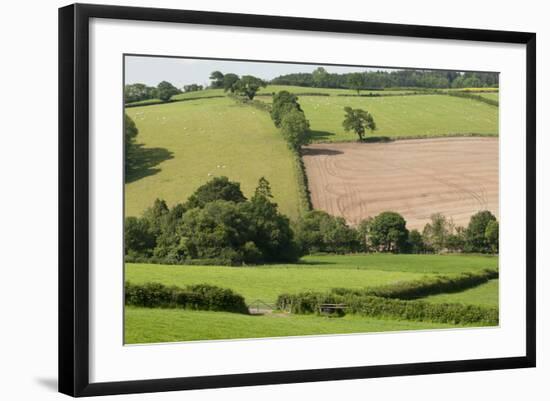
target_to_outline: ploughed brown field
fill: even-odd
[[[499,165],[498,138],[476,137],[460,137],[407,140],[402,140],[386,143],[330,143],[309,145],[304,148],[303,155],[313,207],[344,218],[351,226],[370,216],[375,216],[384,211],[396,211],[406,219],[408,228],[422,230],[432,214],[439,212],[452,219],[456,226],[467,226],[471,216],[481,210],[489,210],[498,217],[499,213]]]

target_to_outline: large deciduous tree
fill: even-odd
[[[388,211],[379,214],[373,219],[369,226],[369,241],[372,247],[383,252],[399,252],[406,248],[408,236],[408,232],[405,219],[399,214],[395,212]]]
[[[135,145],[135,140],[138,134],[138,130],[136,126],[134,121],[125,112],[125,117],[124,126],[125,134],[124,138],[125,142],[125,170],[127,175],[133,167],[133,156]]]
[[[227,177],[222,176],[220,177],[215,177],[205,184],[199,187],[189,198],[185,206],[189,209],[194,208],[202,208],[208,203],[217,200],[223,200],[237,203],[247,201],[241,190],[239,183],[230,181]]]
[[[239,80],[239,76],[235,74],[231,73],[227,73],[223,77],[222,85],[225,92],[228,92],[233,93],[235,89],[234,87],[235,83]]]
[[[359,95],[364,86],[364,78],[363,74],[359,73],[352,73],[348,75],[347,80],[347,84],[349,88],[354,90],[357,91],[358,96]]]
[[[345,114],[345,118],[342,124],[345,131],[354,131],[358,136],[360,141],[362,141],[367,130],[373,131],[376,130],[376,125],[373,117],[368,111],[360,109],[354,109],[350,107],[344,107]]]
[[[465,252],[480,252],[485,253],[491,251],[491,247],[488,241],[486,234],[487,227],[490,222],[496,221],[496,217],[488,210],[484,210],[473,215],[465,232],[465,239],[466,243],[465,248]]]
[[[211,84],[210,87],[214,89],[223,87],[223,82],[224,74],[219,71],[213,71],[210,76],[209,79],[211,80]]]
[[[246,96],[249,100],[253,100],[257,92],[261,87],[266,87],[267,83],[259,78],[249,75],[245,75],[233,84],[234,92],[242,96]]]
[[[181,92],[173,85],[169,82],[165,81],[163,81],[158,84],[157,89],[157,94],[158,98],[164,102],[168,101],[172,98],[171,97]]]

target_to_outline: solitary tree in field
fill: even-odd
[[[166,81],[163,81],[158,84],[157,89],[157,94],[160,100],[165,101],[163,102],[169,101],[171,97],[181,92],[176,87],[170,83]]]
[[[250,75],[246,75],[234,83],[233,87],[235,92],[240,95],[245,96],[250,100],[254,100],[253,99],[259,89],[266,86],[266,82],[256,77]]]
[[[343,125],[345,132],[354,131],[358,136],[360,141],[362,141],[366,131],[367,130],[373,131],[376,130],[376,125],[372,115],[368,111],[360,109],[353,109],[350,107],[345,107],[344,110],[346,114],[342,125]]]
[[[364,83],[363,74],[359,73],[351,73],[348,77],[348,82],[347,82],[350,89],[356,90],[358,95],[360,94],[361,89],[363,89],[364,85]]]

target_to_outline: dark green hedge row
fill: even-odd
[[[499,315],[498,308],[472,305],[466,305],[455,303],[440,304],[421,301],[409,301],[370,296],[368,297],[352,297],[347,299],[348,312],[366,316],[395,318],[399,319],[436,322],[440,323],[459,324],[475,324],[498,325],[499,319]]]
[[[298,182],[301,212],[312,210],[312,205],[308,182],[304,164],[299,150],[290,147],[291,151],[295,159],[295,169]],[[270,104],[264,102],[253,100],[252,101],[235,95],[229,94],[228,96],[232,98],[239,103],[253,106],[263,111],[270,112],[272,108]],[[329,96],[328,94],[317,94],[311,93],[309,94],[300,94],[304,96],[312,95]],[[267,94],[261,94],[261,96],[267,96]],[[270,93],[269,96],[273,96]]]
[[[243,297],[229,289],[222,288],[210,285],[204,284],[191,285],[181,288],[174,286],[169,287],[159,283],[148,283],[141,285],[132,284],[126,281],[125,286],[125,304],[128,305],[153,308],[180,308],[196,310],[224,311],[229,312],[248,314],[248,310]]]
[[[311,198],[311,194],[309,190],[308,180],[307,175],[305,171],[305,166],[299,150],[291,149],[296,162],[294,164],[295,168],[297,177],[299,192],[300,203],[301,213],[302,214],[313,209]]]
[[[237,103],[244,104],[251,106],[263,111],[270,112],[271,112],[271,104],[256,100],[252,100],[232,94],[228,94],[228,97],[234,99]]]
[[[152,264],[175,265],[179,265],[186,264],[184,265],[205,266],[220,266],[218,265],[228,266],[232,265],[231,260],[222,258],[198,259],[186,259],[184,264],[181,260],[174,258],[168,257],[146,256],[134,253],[130,253],[125,256],[125,263],[137,263]]]
[[[413,91],[415,92],[403,93],[380,93],[372,92],[361,94],[337,94],[337,96],[348,97],[379,97],[400,96],[408,96],[421,95],[432,94],[432,92],[424,91]]]
[[[387,298],[402,299],[407,300],[420,298],[435,294],[461,292],[467,289],[472,288],[485,283],[492,279],[499,278],[498,270],[486,269],[480,272],[468,272],[453,276],[443,276],[429,277],[418,280],[398,282],[397,283],[363,290],[355,290],[343,288],[337,288],[332,290],[332,294],[341,295],[374,296]]]
[[[463,91],[459,92],[454,92],[450,91],[445,94],[452,96],[470,99],[478,101],[494,106],[499,106],[499,101],[483,97],[483,96]]]
[[[294,295],[280,295],[277,301],[278,308],[298,314],[307,314],[318,313],[320,304],[331,303],[342,303],[346,305],[345,313],[355,314],[372,317],[435,322],[453,324],[478,324],[497,325],[499,317],[498,309],[493,307],[485,307],[472,305],[452,304],[439,304],[422,301],[410,301],[373,296],[343,295],[308,292]]]
[[[330,93],[314,92],[296,92],[298,93],[293,93],[294,95],[299,96],[331,96]],[[273,93],[260,93],[262,94],[257,94],[256,97],[265,97],[267,96],[272,97],[273,95]]]
[[[148,106],[171,103],[205,99],[220,98],[225,97],[221,95],[210,95],[212,96],[192,97],[180,99],[171,99],[167,101],[163,101],[158,99],[151,99],[150,101],[142,102],[128,103],[123,107],[127,108]]]

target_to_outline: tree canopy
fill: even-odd
[[[188,208],[202,208],[208,203],[217,200],[223,200],[237,203],[247,201],[241,190],[239,183],[230,181],[227,177],[222,176],[220,177],[215,177],[197,189],[188,199],[186,206]]]
[[[249,75],[245,75],[233,84],[233,88],[234,92],[240,95],[245,96],[250,100],[253,100],[257,92],[261,87],[266,87],[267,83],[259,78]]]
[[[345,131],[354,131],[358,136],[361,142],[364,138],[366,130],[372,131],[376,130],[376,125],[373,117],[368,111],[360,109],[354,109],[350,107],[344,107],[345,114],[345,118],[342,124]]]
[[[163,81],[158,84],[157,89],[157,95],[159,99],[165,102],[170,100],[172,96],[176,95],[176,94],[180,93],[180,90],[178,89],[173,85],[169,82],[165,81]]]

